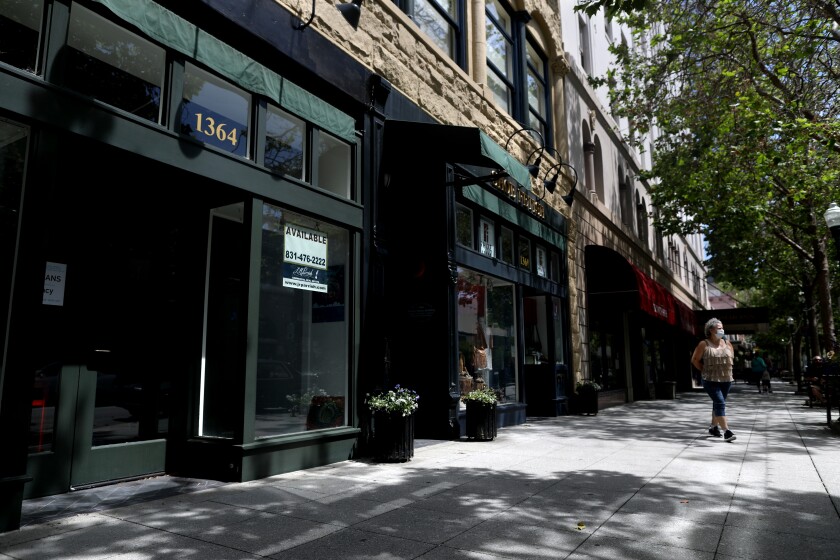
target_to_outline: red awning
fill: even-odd
[[[664,321],[672,325],[677,325],[676,308],[675,301],[673,297],[664,286],[650,278],[635,266],[631,264],[636,277],[639,296],[639,306],[641,310],[656,318]]]

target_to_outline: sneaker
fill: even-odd
[[[724,434],[724,441],[729,442],[733,442],[736,438],[735,434],[731,431],[730,430],[726,430]]]
[[[722,437],[722,435],[720,429],[717,425],[713,425],[708,430],[710,435],[716,437]]]

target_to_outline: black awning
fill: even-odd
[[[384,131],[384,140],[386,165],[408,160],[423,164],[430,160],[476,166],[506,171],[511,178],[524,188],[530,189],[531,176],[527,167],[498,145],[485,133],[477,127],[473,127],[394,120],[386,120]]]

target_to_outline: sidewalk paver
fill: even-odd
[[[39,518],[37,499],[24,503],[26,525],[20,530],[0,535],[0,559],[86,559],[144,560],[182,558],[206,560],[249,559],[487,559],[699,559],[816,560],[840,558],[840,436],[825,426],[825,410],[806,408],[791,385],[775,382],[773,394],[759,394],[751,385],[735,384],[726,409],[737,440],[729,444],[707,434],[712,402],[704,392],[680,393],[675,400],[643,401],[604,410],[597,415],[529,419],[528,424],[503,428],[494,442],[457,441],[419,442],[412,462],[385,465],[359,459],[241,484],[211,484],[183,494],[111,506],[91,512]]]

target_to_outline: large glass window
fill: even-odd
[[[185,66],[184,89],[180,112],[180,132],[201,142],[242,157],[248,157],[248,129],[250,109],[250,96],[244,91],[188,62]]]
[[[315,185],[341,197],[346,198],[352,198],[351,186],[352,182],[352,150],[350,145],[320,130],[317,134],[317,175],[314,181]]]
[[[162,91],[164,80],[166,56],[165,50],[138,36],[123,29],[88,9],[74,3],[71,10],[67,41],[68,51],[64,83],[68,87],[145,119],[160,123]]]
[[[458,272],[458,334],[460,374],[460,389],[462,393],[486,386],[495,390],[503,402],[517,400],[516,332],[515,287],[512,283],[459,267]]]
[[[36,72],[37,59],[43,8],[43,0],[0,0],[0,61],[30,72]]]
[[[512,33],[512,21],[507,9],[502,6],[498,0],[487,0],[486,5],[486,21],[488,84],[497,103],[509,113],[515,117],[513,101],[515,91],[514,62],[514,49]]]
[[[304,181],[304,167],[306,160],[306,126],[305,122],[275,106],[268,104],[266,122],[266,144],[263,164],[273,171]]]
[[[503,227],[501,228],[500,243],[500,253],[502,261],[511,264],[515,264],[514,237],[513,231],[507,228]]]
[[[462,205],[456,205],[456,242],[458,244],[471,249],[473,248],[472,210]]]
[[[495,227],[493,222],[485,218],[481,218],[479,225],[480,253],[490,257],[496,257]]]
[[[266,203],[263,208],[256,401],[255,436],[259,438],[346,425],[347,417],[349,325],[351,319],[348,306],[349,280],[351,276],[349,235],[346,230]]]
[[[459,65],[464,66],[463,56],[461,45],[461,25],[463,6],[463,0],[394,0],[401,10],[409,16],[429,39]]]
[[[526,50],[527,70],[526,74],[528,107],[528,125],[541,133],[543,138],[548,137],[548,81],[547,64],[545,58],[535,45],[529,39]]]

